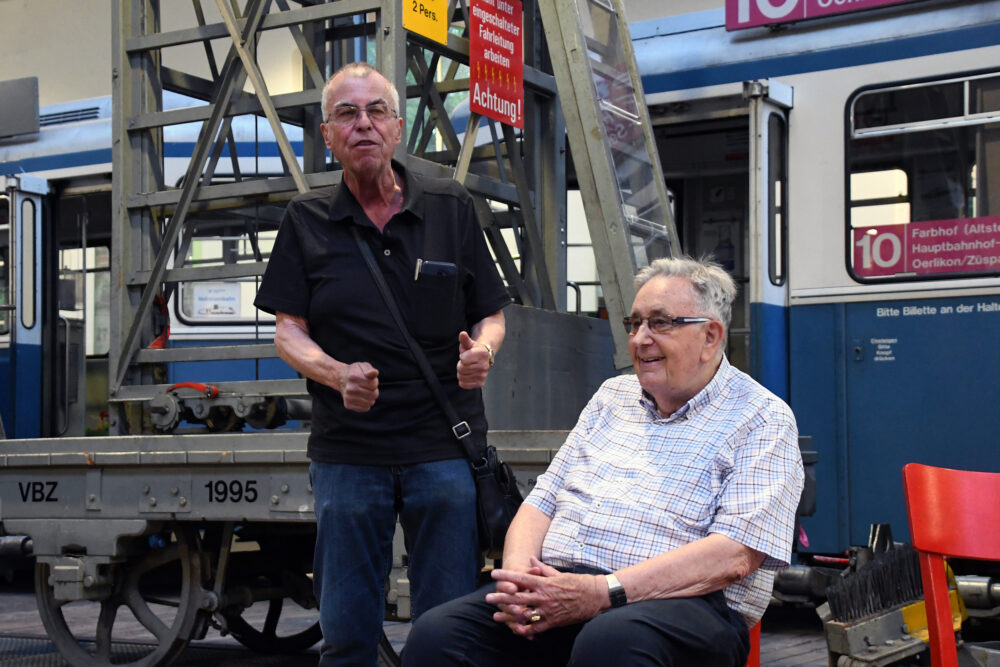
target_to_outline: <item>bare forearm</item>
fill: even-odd
[[[525,571],[530,567],[529,561],[532,556],[540,560],[542,544],[546,533],[551,522],[549,517],[532,505],[522,504],[515,516],[508,531],[505,542],[503,561],[504,568]]]
[[[766,556],[720,534],[711,534],[704,538],[630,567],[617,571],[616,575],[624,587],[629,601],[700,596],[722,589],[752,573],[763,561]]]
[[[523,506],[514,520],[524,522],[523,526],[511,526],[504,555],[504,567],[491,573],[497,584],[496,592],[487,595],[486,601],[501,609],[493,618],[508,625],[514,633],[528,637],[552,628],[587,620],[611,606],[608,585],[603,576],[562,573],[532,556],[528,557],[527,568],[522,567],[522,558],[529,552],[540,547],[540,541],[536,542],[537,530],[549,520],[533,507]],[[718,590],[753,571],[765,557],[725,537],[713,535],[689,545],[616,572],[630,602],[677,597],[692,597]]]
[[[340,378],[345,365],[326,353],[322,349],[310,336],[301,319],[279,314],[277,321],[274,341],[280,358],[299,373],[312,380],[340,391]]]
[[[505,317],[502,311],[500,311],[482,319],[471,328],[470,335],[475,341],[481,344],[488,344],[493,350],[495,354],[499,351],[503,343],[506,329],[505,324]]]

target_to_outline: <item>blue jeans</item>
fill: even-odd
[[[377,664],[377,644],[383,630],[386,582],[391,567],[392,543],[397,516],[403,529],[411,591],[412,618],[437,605],[475,590],[480,566],[475,509],[476,495],[471,473],[465,458],[402,466],[366,466],[313,462],[310,467],[317,523],[317,538],[314,559],[314,588],[320,604],[320,622],[324,639],[319,666]]]

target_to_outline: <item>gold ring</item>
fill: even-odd
[[[535,623],[540,621],[541,619],[541,615],[536,611],[529,619],[531,623]]]

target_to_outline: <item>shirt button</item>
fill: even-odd
[[[389,256],[391,255],[391,251],[390,249],[386,249],[383,251],[385,256]]]

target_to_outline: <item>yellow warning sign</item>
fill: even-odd
[[[403,6],[403,25],[405,29],[443,44],[447,44],[448,38],[448,0],[402,0]]]

